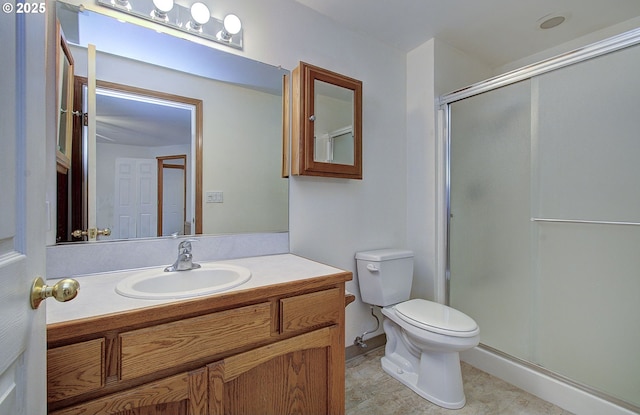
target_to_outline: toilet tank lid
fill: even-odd
[[[378,249],[380,250],[365,251],[356,253],[355,259],[359,260],[376,261],[381,261],[397,259],[413,257],[413,252],[409,250],[395,249]]]

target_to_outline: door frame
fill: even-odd
[[[163,214],[164,192],[164,169],[167,168],[183,170],[183,221],[183,234],[184,232],[184,225],[186,221],[186,210],[187,202],[186,198],[187,190],[187,173],[188,169],[187,164],[187,154],[180,154],[182,155],[161,156],[157,157],[157,197],[158,201],[157,216],[157,236],[161,237],[163,234]],[[171,160],[182,160],[182,164],[170,164],[165,162]]]

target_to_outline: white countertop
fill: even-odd
[[[78,296],[70,302],[62,303],[52,300],[46,302],[47,323],[50,324],[91,317],[178,301],[183,299],[173,299],[153,300],[129,298],[116,293],[115,287],[120,280],[130,275],[132,270],[104,273],[75,277],[80,284],[80,290]],[[251,271],[251,278],[242,285],[226,291],[209,295],[214,296],[238,291],[341,273],[345,271],[343,270],[290,254],[284,254],[219,261],[214,262],[243,266]],[[46,284],[53,284],[58,280],[50,280]],[[153,268],[163,269],[165,266]]]

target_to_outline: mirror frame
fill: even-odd
[[[57,46],[56,53],[56,106],[58,110],[56,121],[56,129],[57,133],[56,144],[56,159],[57,171],[66,175],[71,166],[72,142],[73,118],[74,76],[74,59],[68,46],[59,21],[56,21],[56,42]],[[62,74],[60,72],[61,65],[66,65],[67,71],[67,83],[63,84]],[[65,119],[65,129],[61,132],[62,120],[63,116]],[[62,108],[63,97],[66,98],[66,108]]]
[[[195,227],[192,231],[192,235],[200,235],[203,231],[203,193],[202,189],[203,161],[203,104],[201,100],[127,85],[105,81],[97,80],[96,87],[103,89],[109,89],[122,92],[170,101],[174,101],[194,106],[196,119],[195,122],[195,154],[193,158],[195,165],[195,192],[194,196],[195,212]],[[75,76],[75,86],[77,92],[74,103],[79,104],[83,101],[81,97],[83,86],[88,82],[86,77]],[[74,140],[76,150],[78,150],[78,157],[73,158],[79,160],[72,170],[77,174],[84,175],[82,167],[82,149],[79,143],[83,140]],[[78,122],[73,134],[81,137],[82,123]],[[83,180],[81,176],[75,180]],[[80,106],[77,111],[83,111]],[[77,215],[77,212],[72,215]]]
[[[292,90],[293,98],[292,119],[292,174],[301,175],[331,177],[355,179],[362,179],[362,82],[352,78],[300,61],[299,66],[292,71]],[[354,165],[322,162],[315,159],[314,115],[315,111],[315,84],[316,80],[347,89],[352,90],[354,94],[353,111]]]

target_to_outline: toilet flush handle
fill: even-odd
[[[372,272],[379,272],[379,268],[377,267],[373,264],[367,264],[367,269]]]

